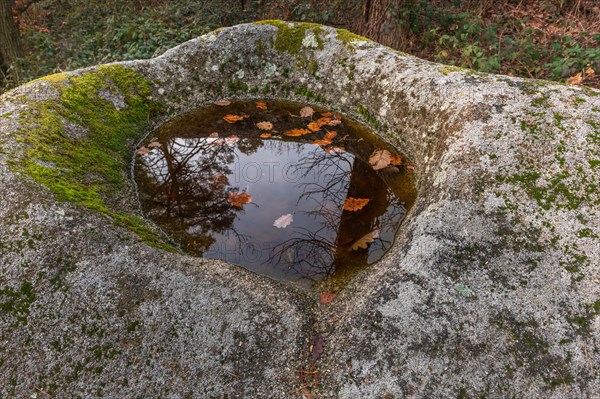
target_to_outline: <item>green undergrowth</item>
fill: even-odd
[[[111,209],[108,199],[123,189],[131,152],[131,143],[147,128],[150,115],[160,109],[157,103],[147,100],[151,93],[150,83],[132,70],[117,65],[101,66],[95,71],[79,76],[68,77],[64,75],[59,79],[48,78],[48,82],[61,91],[60,100],[48,100],[30,105],[29,110],[21,115],[22,130],[17,133],[17,141],[23,144],[23,156],[15,167],[47,187],[56,195],[58,200],[72,202],[105,214],[113,218],[117,224],[123,225],[140,236],[147,244],[168,249],[172,249],[138,217],[120,214]],[[105,98],[111,97],[123,102],[124,106],[120,110]]]

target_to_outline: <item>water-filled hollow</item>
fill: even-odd
[[[403,154],[385,142],[364,125],[342,115],[314,106],[278,100],[228,101],[224,100],[172,120],[153,133],[137,151],[134,172],[142,208],[146,216],[152,220],[189,254],[214,259],[221,259],[275,279],[307,285],[328,281],[342,285],[358,272],[381,258],[392,245],[402,220],[416,197],[411,163]]]

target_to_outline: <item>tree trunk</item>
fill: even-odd
[[[13,17],[12,9],[13,5],[13,0],[0,0],[0,58],[2,69],[8,71],[15,83],[19,83],[20,79],[20,74],[19,59],[22,55],[22,50],[20,37],[18,29]]]
[[[402,48],[402,38],[403,38],[401,26],[398,22],[399,12],[399,8],[403,5],[404,1],[394,0],[363,0],[362,5],[362,18],[356,29],[358,33],[382,44],[397,49]]]

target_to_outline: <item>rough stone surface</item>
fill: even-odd
[[[43,396],[40,389],[57,397],[285,398],[301,391],[293,370],[306,368],[310,336],[325,334],[325,352],[315,366],[320,372],[318,397],[333,398],[600,398],[600,254],[599,235],[600,93],[595,90],[503,76],[482,74],[427,62],[328,27],[272,21],[218,30],[179,46],[154,59],[113,64],[41,79],[4,94],[0,102],[0,398]],[[360,274],[329,305],[319,306],[313,296],[227,264],[191,258],[173,249],[153,226],[141,218],[127,168],[137,143],[167,119],[221,98],[266,98],[290,99],[327,106],[368,123],[414,161],[420,195],[392,249],[381,262]],[[114,171],[102,169],[104,153],[96,148],[106,143]],[[91,170],[77,170],[79,159]],[[85,157],[92,153],[100,166]]]

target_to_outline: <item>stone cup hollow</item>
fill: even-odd
[[[214,259],[221,259],[273,278],[306,286],[327,280],[342,284],[357,272],[380,259],[391,246],[406,211],[414,203],[415,193],[410,162],[399,152],[364,126],[346,117],[319,107],[279,100],[223,101],[196,110],[169,122],[152,134],[137,151],[135,173],[143,211],[189,254]]]

